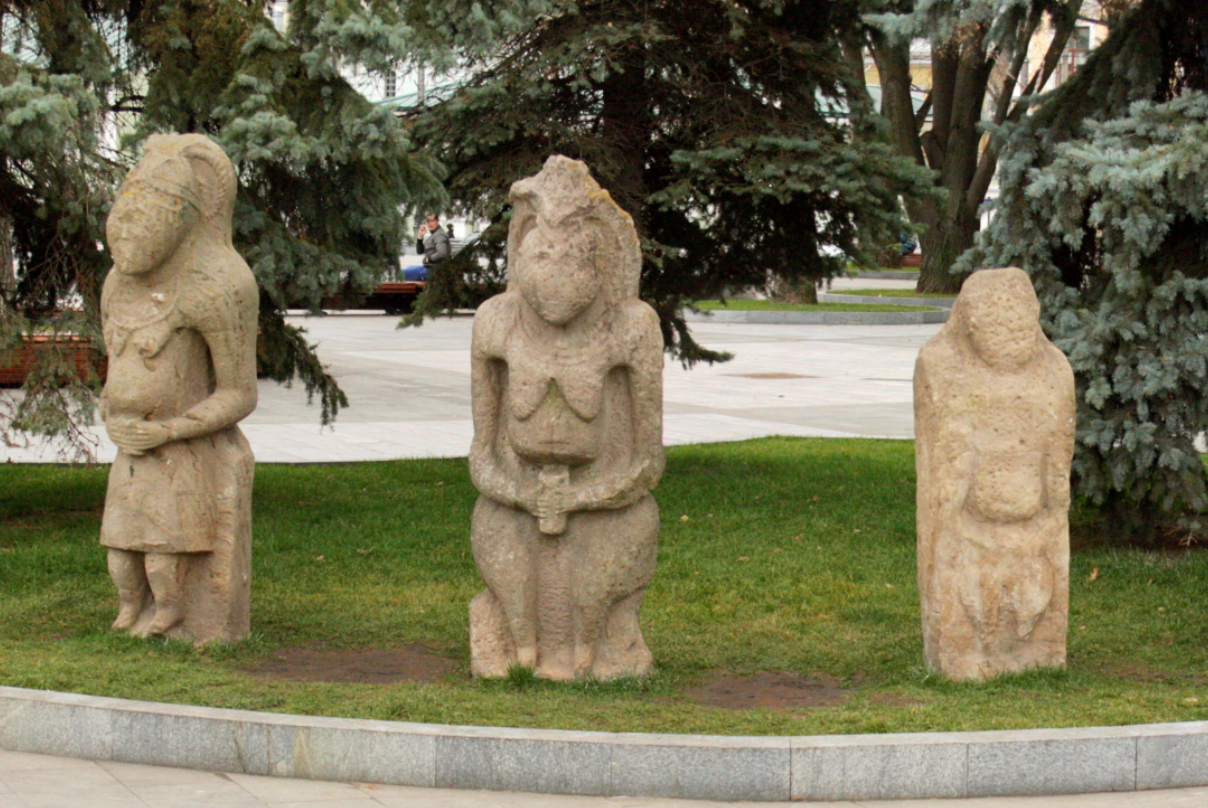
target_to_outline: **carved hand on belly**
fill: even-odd
[[[170,428],[162,422],[141,420],[131,417],[114,416],[104,423],[110,438],[121,450],[130,455],[138,456],[172,441],[173,437]]]

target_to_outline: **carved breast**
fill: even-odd
[[[553,464],[577,466],[592,462],[600,454],[604,420],[608,417],[603,411],[604,387],[609,365],[607,345],[591,345],[582,350],[540,350],[522,338],[509,340],[506,362],[508,366],[508,388],[505,394],[505,434],[512,449],[525,460],[541,465]]]
[[[113,414],[150,418],[165,418],[180,414],[209,395],[215,386],[207,344],[199,333],[187,327],[173,305],[148,318],[145,309],[133,309],[119,305],[110,308],[105,327],[105,341],[110,355],[108,375],[105,388],[109,411]]]

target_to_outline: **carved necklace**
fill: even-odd
[[[119,330],[129,332],[162,322],[172,316],[176,312],[179,282],[178,273],[174,273],[155,290],[134,294],[136,281],[126,280],[116,289],[115,298],[109,308],[108,317],[111,324]]]

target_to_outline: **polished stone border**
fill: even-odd
[[[455,726],[302,716],[144,702],[0,686],[0,749],[92,759],[345,782],[370,782],[413,786],[611,796],[615,795],[761,801],[891,799],[1033,795],[1175,788],[1208,785],[1208,722],[1043,730],[796,737],[740,737],[588,732]]]
[[[932,311],[895,312],[873,311],[869,312],[817,311],[758,311],[714,310],[697,313],[685,310],[683,314],[686,321],[692,322],[753,324],[832,325],[911,325],[947,322],[950,311],[943,309]],[[820,300],[825,296],[819,293]]]
[[[952,309],[956,297],[936,298],[921,298],[866,295],[854,295],[837,292],[818,292],[818,302],[862,304],[891,305],[914,307],[925,306]]]

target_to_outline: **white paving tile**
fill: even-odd
[[[369,793],[353,784],[283,778],[241,774],[228,774],[230,780],[263,802],[271,804],[294,802],[298,803],[325,800],[356,801],[368,808],[372,799]]]
[[[768,435],[793,435],[835,437],[867,435],[908,438],[913,434],[910,379],[918,349],[940,326],[815,326],[696,324],[693,333],[703,345],[735,353],[731,362],[685,369],[673,359],[665,361],[665,442],[669,444],[739,440]],[[304,326],[323,360],[349,394],[352,405],[339,416],[333,429],[319,427],[317,406],[306,404],[304,389],[261,382],[261,407],[242,426],[260,463],[352,462],[425,457],[457,457],[467,455],[472,437],[468,369],[472,318],[441,319],[418,329],[395,330],[396,318],[355,315],[333,315],[321,318],[291,317],[291,322]],[[54,443],[36,442],[29,448],[0,447],[0,463],[61,462]],[[117,452],[99,425],[88,430],[97,442],[95,461],[110,463]],[[795,374],[812,378],[767,379],[747,376],[773,373]],[[842,407],[842,426],[833,422]]]

